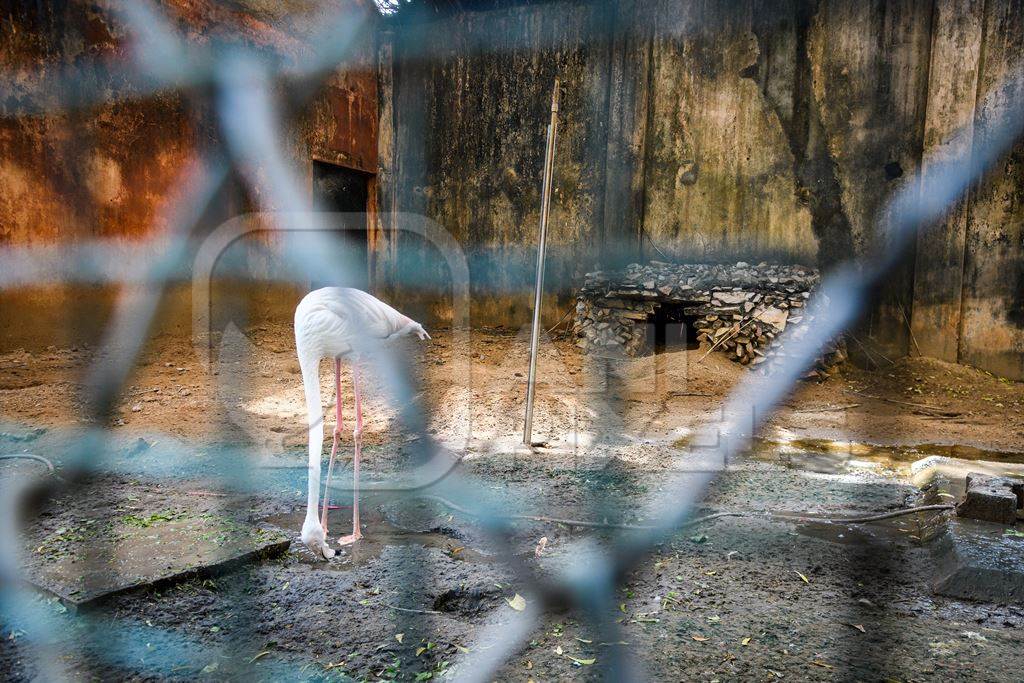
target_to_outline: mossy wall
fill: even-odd
[[[1020,0],[658,0],[654,2],[585,3],[566,0],[414,18],[392,29],[395,122],[392,156],[404,166],[390,189],[397,209],[421,214],[443,226],[470,256],[476,316],[486,321],[523,325],[529,314],[545,126],[552,79],[558,74],[564,87],[551,228],[553,297],[564,301],[587,269],[638,258],[697,261],[770,260],[828,268],[887,242],[886,202],[896,191],[914,187],[942,155],[968,154],[1006,110],[1007,94],[986,97],[1012,70],[1022,52],[1024,9]],[[907,255],[855,330],[863,360],[877,363],[909,353],[962,361],[1017,379],[1024,378],[1024,262],[1021,151],[1021,146]]]

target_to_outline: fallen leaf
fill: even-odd
[[[691,637],[694,641],[701,642],[705,642],[709,639],[699,634],[692,634]]]
[[[864,626],[860,624],[856,624],[848,623],[846,625],[859,631],[866,634],[866,630]]]
[[[828,669],[833,669],[833,666],[823,662],[817,660],[813,660],[809,663],[816,666]]]
[[[249,663],[253,663],[270,653],[271,651],[267,650],[261,652],[257,654],[249,660]]]
[[[750,645],[749,644],[751,640],[751,637],[746,637],[741,640],[741,645],[744,646]]]
[[[397,642],[401,644],[403,642],[404,634],[405,633],[396,633],[394,637]]]
[[[566,657],[578,665],[582,665],[586,666],[593,665],[597,660],[593,658],[585,659],[580,659],[567,655]]]
[[[796,571],[794,569],[794,571],[804,583],[808,584],[810,583],[808,577],[801,573],[802,572]]]
[[[517,592],[512,599],[506,598],[505,599],[508,605],[513,609],[517,611],[523,611],[526,607],[526,600],[520,595]]]
[[[563,653],[561,646],[556,646],[555,650],[553,651],[558,655],[562,655]]]

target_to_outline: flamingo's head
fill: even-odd
[[[327,545],[326,534],[318,521],[314,520],[307,520],[303,527],[300,537],[302,541],[311,551],[317,558],[326,560],[334,556],[336,552]]]
[[[431,339],[431,337],[425,330],[421,324],[403,315],[404,321],[404,325],[395,335],[396,337],[416,335],[421,340]]]
[[[414,322],[412,332],[417,335],[420,340],[426,340],[431,339],[430,335],[426,332],[422,325]]]

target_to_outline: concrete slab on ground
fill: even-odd
[[[932,588],[936,594],[963,599],[1001,604],[1024,604],[1024,538],[1014,527],[960,518],[952,518],[946,521],[946,529],[931,547],[936,567]]]
[[[246,563],[283,554],[291,543],[288,535],[277,529],[248,520],[246,510],[218,494],[190,495],[178,482],[143,482],[110,476],[86,483],[51,500],[38,516],[25,520],[21,558],[22,570],[28,582],[74,608],[94,605],[120,593],[165,586],[187,579],[208,577],[230,571]]]
[[[44,564],[36,563],[29,572],[30,581],[39,588],[54,595],[67,605],[79,608],[97,604],[112,596],[135,590],[165,586],[189,579],[215,576],[256,560],[278,556],[287,551],[291,541],[275,530],[243,529],[228,532],[217,519],[170,521],[151,528],[130,529],[122,533],[114,543],[100,542],[91,544],[77,543],[74,550],[53,562]]]

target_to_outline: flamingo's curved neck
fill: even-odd
[[[303,382],[307,412],[308,438],[308,493],[306,518],[316,520],[319,501],[321,458],[323,439],[323,410],[320,393],[319,366],[320,358],[314,354],[300,352],[299,359]]]

